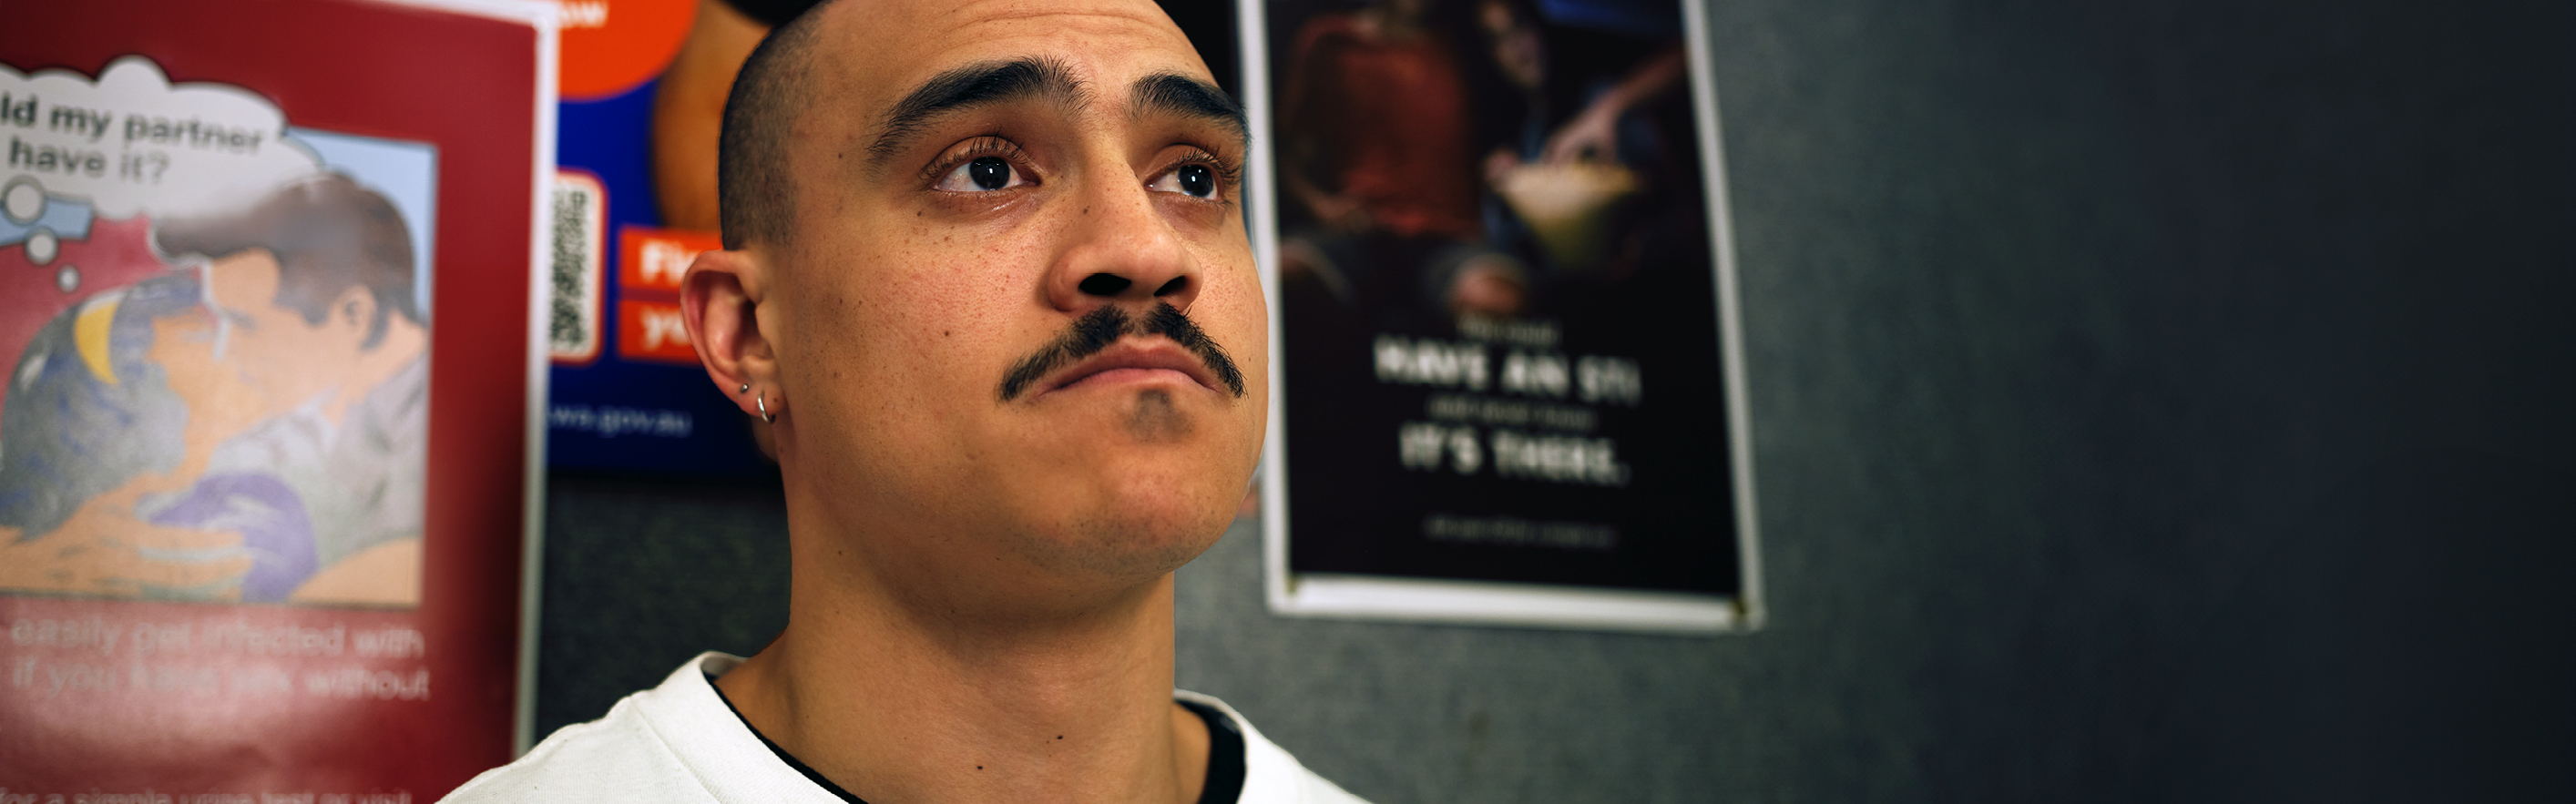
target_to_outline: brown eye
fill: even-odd
[[[1005,161],[995,157],[983,157],[971,161],[967,166],[968,175],[973,184],[984,190],[998,190],[1008,185],[1011,169]]]
[[[1215,185],[1213,172],[1203,165],[1185,165],[1176,172],[1182,192],[1195,197],[1209,197],[1215,192]]]
[[[1167,192],[1176,192],[1197,198],[1213,198],[1217,190],[1216,172],[1207,165],[1191,163],[1182,165],[1165,174],[1149,185],[1151,189]]]
[[[986,156],[973,159],[952,169],[937,185],[937,189],[955,192],[985,192],[1005,189],[1030,183],[1008,160],[998,157]]]

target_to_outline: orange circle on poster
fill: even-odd
[[[696,0],[556,0],[560,9],[560,95],[566,99],[590,99],[614,95],[635,87],[662,71],[677,53],[694,21]]]

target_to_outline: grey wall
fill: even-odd
[[[1378,801],[2176,801],[2567,800],[2576,794],[2576,613],[2566,579],[2576,564],[2576,314],[2576,170],[2576,77],[2565,5],[2150,2],[2119,8],[2035,2],[1711,2],[1743,280],[1770,629],[1711,639],[1273,619],[1260,606],[1258,527],[1242,524],[1180,576],[1180,683],[1227,698],[1315,769]],[[752,652],[784,621],[783,519],[775,487],[558,475],[550,492],[539,729],[592,717],[702,648]]]

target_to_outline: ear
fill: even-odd
[[[750,251],[721,250],[699,253],[681,279],[683,318],[691,340],[712,382],[746,414],[759,415],[755,399],[764,399],[769,414],[776,414],[784,410],[785,396],[777,383],[776,358],[772,343],[762,329],[757,310],[764,288],[760,259]]]
[[[333,301],[324,324],[344,328],[356,334],[362,344],[371,330],[377,308],[377,301],[371,291],[361,286],[352,286]]]

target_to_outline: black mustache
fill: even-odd
[[[1160,303],[1142,318],[1131,318],[1119,305],[1105,304],[1077,319],[1063,336],[1016,364],[1004,377],[999,389],[1000,400],[1007,402],[1015,399],[1046,374],[1100,352],[1128,334],[1164,336],[1199,357],[1214,376],[1238,398],[1245,396],[1242,373],[1222,348],[1181,312],[1168,303]]]

